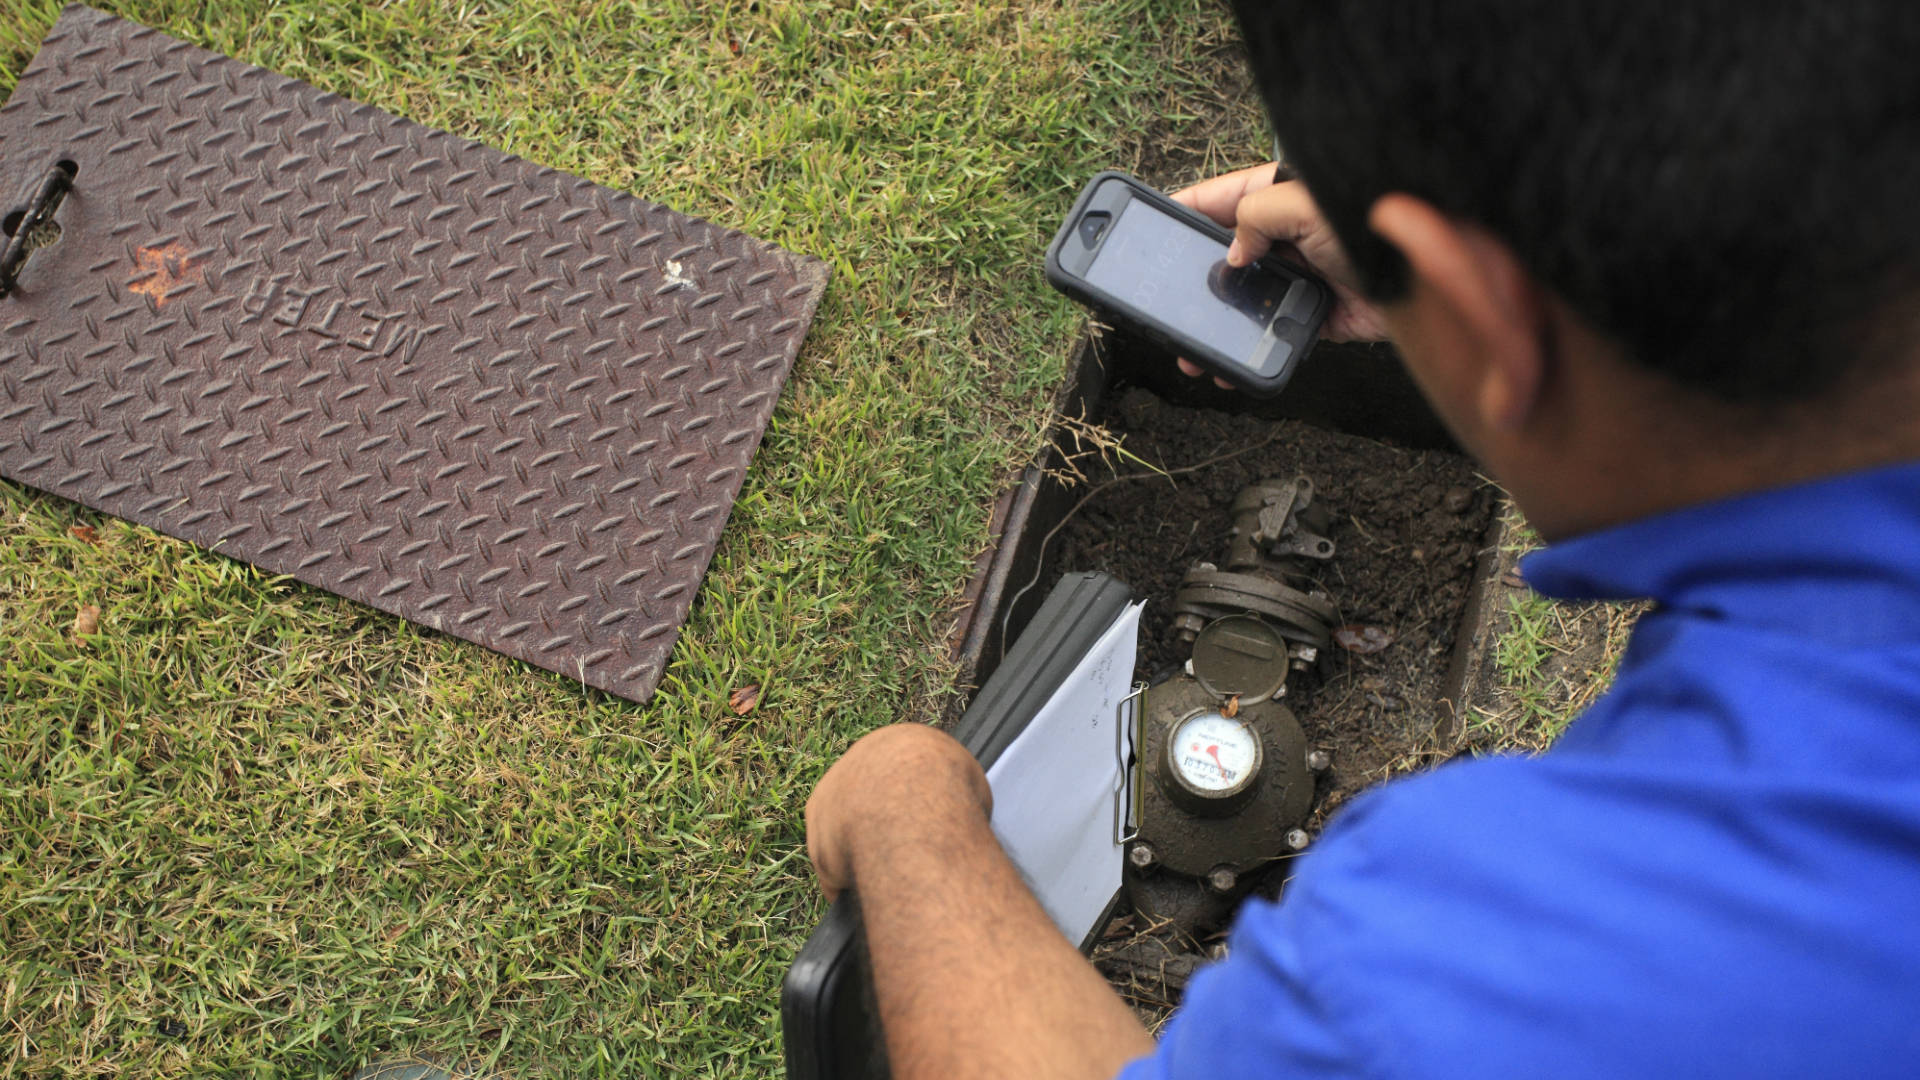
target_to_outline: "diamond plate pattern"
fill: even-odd
[[[0,474],[640,701],[655,687],[828,278],[823,263],[214,54],[78,5],[67,8],[0,114],[0,214],[19,206],[58,160],[78,166],[73,189],[56,214],[60,237],[34,253],[0,309]]]

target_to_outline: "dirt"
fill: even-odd
[[[1153,681],[1177,669],[1186,656],[1169,634],[1171,596],[1191,564],[1224,558],[1231,501],[1251,481],[1306,475],[1316,487],[1315,502],[1330,509],[1335,553],[1314,582],[1335,601],[1342,625],[1384,631],[1391,643],[1367,655],[1335,646],[1324,651],[1316,670],[1290,682],[1288,699],[1314,748],[1330,751],[1335,765],[1322,784],[1309,830],[1363,787],[1444,757],[1442,693],[1456,633],[1499,492],[1460,454],[1410,449],[1308,425],[1178,406],[1137,387],[1114,392],[1102,428],[1085,432],[1075,466],[1085,475],[1083,501],[1052,539],[1054,575],[1087,570],[1108,571],[1147,599],[1136,678]],[[1150,1020],[1158,1021],[1177,1003],[1187,977],[1204,955],[1121,915],[1095,961]],[[1255,890],[1274,895],[1283,883],[1275,876]]]
[[[1335,766],[1321,803],[1329,811],[1363,786],[1425,761],[1442,707],[1439,700],[1458,622],[1498,493],[1459,454],[1406,449],[1293,421],[1275,421],[1171,405],[1140,388],[1121,392],[1105,423],[1119,448],[1083,465],[1091,489],[1121,476],[1137,477],[1108,484],[1085,501],[1054,538],[1056,573],[1094,569],[1111,573],[1148,599],[1136,677],[1152,681],[1180,666],[1186,654],[1169,636],[1170,603],[1182,577],[1196,561],[1223,562],[1231,501],[1244,486],[1258,480],[1306,475],[1316,487],[1315,503],[1330,509],[1336,554],[1314,578],[1339,608],[1341,625],[1383,630],[1391,642],[1381,651],[1363,655],[1336,645],[1325,651],[1317,671],[1290,684],[1288,699],[1314,747],[1332,752]]]

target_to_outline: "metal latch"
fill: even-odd
[[[1121,789],[1115,801],[1115,844],[1124,846],[1137,836],[1141,812],[1141,781],[1143,776],[1139,750],[1143,744],[1143,715],[1142,700],[1149,688],[1146,682],[1136,682],[1128,695],[1116,705],[1116,752],[1121,771]]]

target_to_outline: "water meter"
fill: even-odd
[[[1271,696],[1284,682],[1288,666],[1287,645],[1277,630],[1248,615],[1212,623],[1197,639],[1192,675],[1175,678],[1150,689],[1142,698],[1145,771],[1137,843],[1151,846],[1159,870],[1202,880],[1221,867],[1240,875],[1286,851],[1285,833],[1304,821],[1311,809],[1313,786],[1304,734],[1291,710]],[[1267,656],[1266,669],[1247,661],[1249,652]],[[1221,639],[1231,639],[1232,648],[1218,648]]]
[[[1223,921],[1256,872],[1305,847],[1317,770],[1326,767],[1325,754],[1310,754],[1301,725],[1284,702],[1290,675],[1310,669],[1329,636],[1336,609],[1328,597],[1312,590],[1310,571],[1332,555],[1332,543],[1324,538],[1324,508],[1312,506],[1313,486],[1304,478],[1253,484],[1236,499],[1225,571],[1204,563],[1190,571],[1175,604],[1174,632],[1193,649],[1184,671],[1148,689],[1141,698],[1137,832],[1128,853],[1127,888],[1135,910],[1195,934]]]

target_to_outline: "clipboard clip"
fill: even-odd
[[[1130,691],[1116,706],[1116,755],[1120,767],[1121,783],[1115,801],[1114,843],[1124,845],[1137,837],[1143,793],[1141,782],[1143,775],[1139,749],[1143,744],[1144,711],[1141,703],[1149,686],[1144,682],[1136,682]]]

